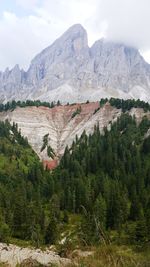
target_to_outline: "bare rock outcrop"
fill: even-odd
[[[51,266],[51,264],[55,264],[62,267],[70,263],[70,260],[66,258],[61,258],[58,254],[51,250],[47,248],[47,249],[43,251],[40,249],[26,248],[22,248],[18,246],[10,244],[11,245],[3,244],[5,243],[0,243],[0,262],[6,263],[11,267],[16,267],[18,263],[19,264],[23,264],[20,266],[38,266],[37,263],[39,263],[44,266]],[[25,265],[25,263],[31,263],[31,265]],[[32,265],[32,263],[36,263],[36,265]]]

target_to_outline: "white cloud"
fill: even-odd
[[[150,1],[148,0],[106,0],[100,2],[99,7],[97,13],[96,25],[98,26],[100,20],[107,20],[108,24],[107,33],[108,38],[118,41],[122,41],[139,48],[146,48],[144,49],[150,48],[150,37],[149,33],[150,19],[149,13],[150,9]]]
[[[6,11],[3,12],[3,16],[0,20],[0,69],[3,69],[7,66],[12,67],[17,63],[19,63],[21,67],[27,68],[34,55],[49,45],[69,27],[73,24],[80,23],[87,29],[89,38],[89,44],[91,45],[95,40],[105,36],[110,39],[123,42],[138,47],[146,59],[150,60],[150,36],[149,32],[150,20],[149,12],[150,8],[150,0],[69,0],[19,0],[15,0],[17,4],[25,10],[27,9],[31,15],[20,17],[13,13]]]
[[[36,7],[37,3],[38,5],[39,0],[16,0],[16,4],[19,6],[20,6],[25,9],[31,9],[35,7]]]
[[[0,52],[1,50],[0,57],[0,69],[5,69],[7,65],[11,68],[17,63],[19,63],[21,67],[27,68],[31,60],[36,53],[38,53],[54,40],[55,36],[52,27],[47,21],[40,17],[34,16],[30,16],[22,18],[18,18],[15,14],[8,12],[4,12],[3,18],[0,23]]]
[[[150,64],[150,50],[145,50],[147,51],[141,51],[142,55],[146,61],[148,61]]]

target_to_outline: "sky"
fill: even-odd
[[[11,68],[18,64],[23,68],[27,70],[31,61],[35,55],[48,46],[65,31],[74,24],[79,23],[87,30],[89,43],[89,47],[97,40],[104,37],[116,42],[122,42],[128,45],[138,48],[146,61],[150,63],[150,0],[0,0],[0,70],[4,71],[7,67]]]

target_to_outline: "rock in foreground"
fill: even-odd
[[[0,262],[8,263],[10,267],[16,267],[17,264],[21,264],[22,267],[29,266],[27,267],[34,266],[38,267],[41,266],[47,266],[51,264],[56,264],[59,266],[64,266],[69,263],[70,263],[70,260],[66,258],[62,258],[54,252],[48,249],[47,248],[44,252],[40,249],[22,248],[15,245],[9,245],[2,243],[0,243]]]

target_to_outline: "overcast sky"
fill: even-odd
[[[3,70],[7,67],[11,68],[17,63],[23,68],[27,69],[33,57],[43,49],[49,45],[73,24],[80,23],[84,26],[88,33],[89,43],[90,46],[98,39],[102,37],[106,37],[112,40],[122,42],[137,47],[148,62],[150,63],[150,0],[0,0],[0,70]]]

